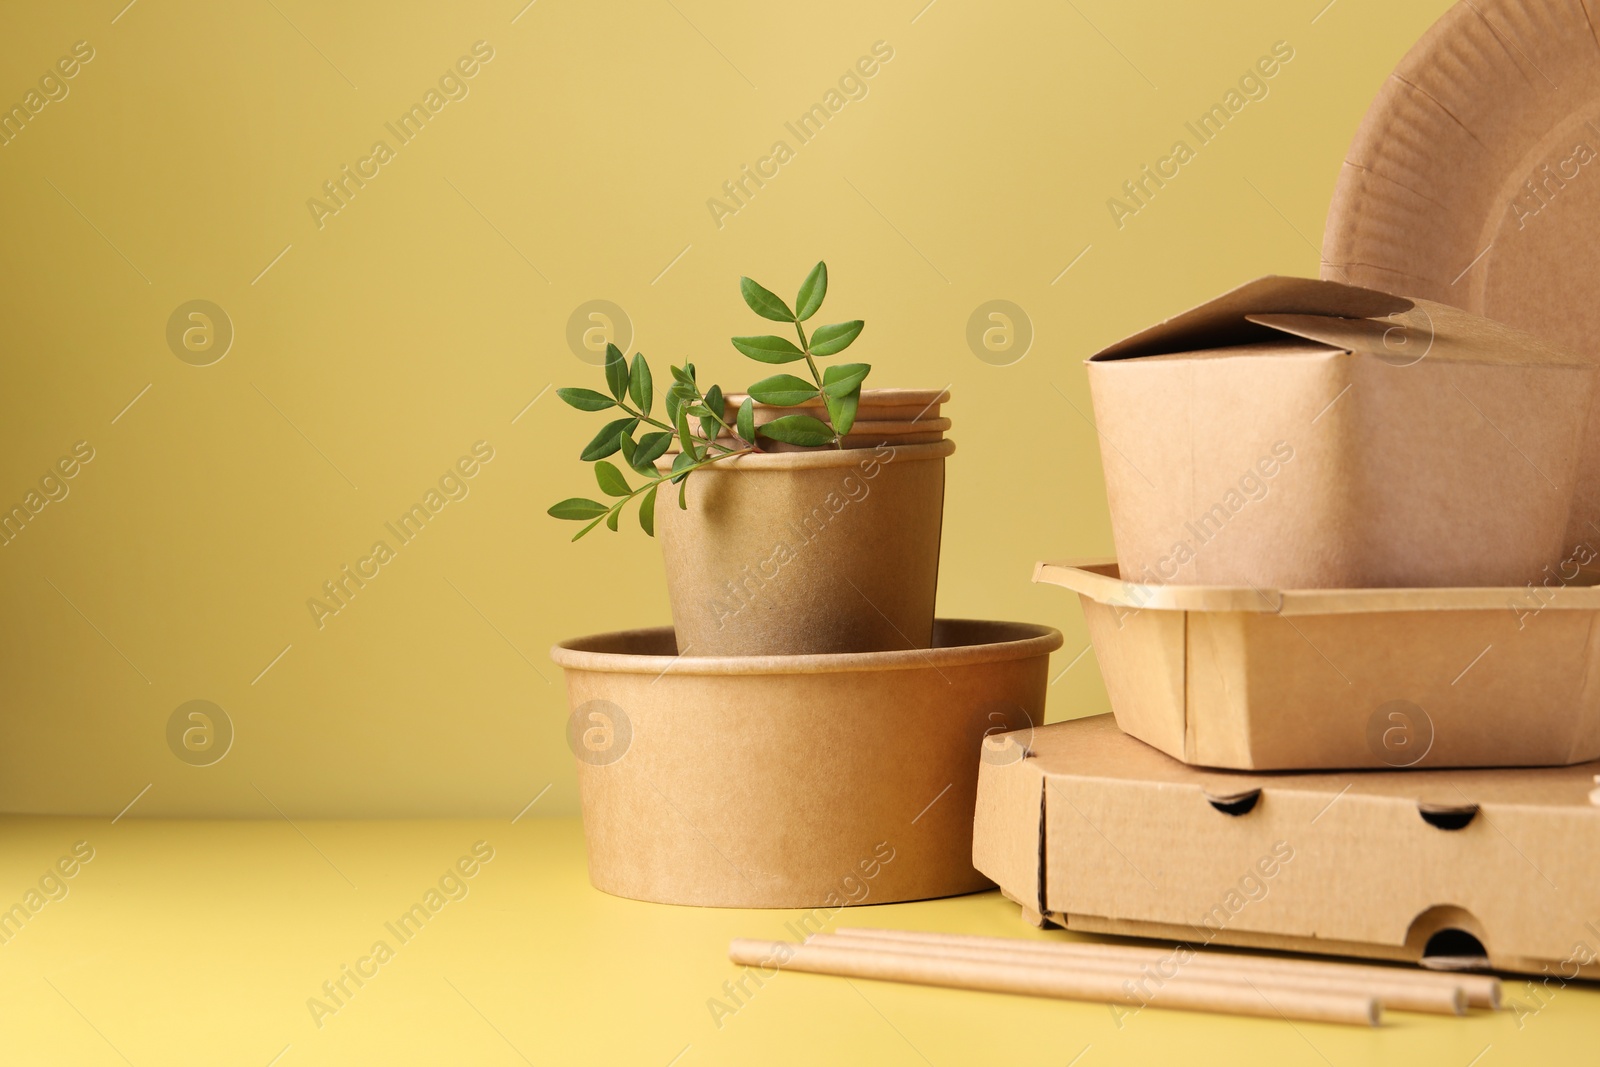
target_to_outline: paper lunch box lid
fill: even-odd
[[[1434,942],[1476,938],[1496,968],[1537,973],[1545,964],[1580,966],[1586,976],[1600,978],[1600,875],[1600,808],[1591,796],[1600,762],[1562,768],[1322,773],[1240,773],[1189,767],[1120,732],[1108,714],[990,738],[980,767],[973,863],[1027,909],[1075,930],[1417,961]]]
[[[1343,352],[1375,355],[1401,366],[1429,358],[1456,363],[1588,367],[1592,362],[1527,333],[1444,304],[1398,296],[1332,281],[1265,275],[1115,343],[1090,357],[1091,365],[1141,357],[1187,354],[1297,338]]]

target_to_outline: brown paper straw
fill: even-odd
[[[1247,968],[1272,982],[1280,975],[1326,975],[1330,980],[1359,985],[1369,981],[1462,990],[1469,1006],[1499,1008],[1501,1001],[1500,981],[1493,976],[1450,972],[1431,972],[1423,970],[1321,960],[1302,960],[1195,949],[1195,955],[1185,968],[1202,959],[1209,965],[1226,965]],[[1172,958],[1173,949],[1092,942],[1049,942],[1000,937],[872,928],[839,928],[836,937],[955,946],[984,946],[1076,958],[1154,961]]]
[[[1277,988],[1270,990],[1198,976],[1180,975],[1143,997],[1131,985],[1139,976],[1135,971],[1075,970],[1029,963],[998,963],[971,959],[935,957],[895,951],[861,939],[858,946],[735,939],[728,953],[733,962],[750,966],[963,989],[1185,1010],[1369,1026],[1377,1025],[1381,1010],[1377,999],[1356,994]]]
[[[1467,1008],[1466,996],[1459,986],[1342,978],[1303,972],[1265,972],[1216,960],[1198,952],[1182,963],[1173,960],[1172,974],[1163,974],[1151,966],[1152,961],[1137,957],[1071,956],[1033,952],[1018,952],[1012,947],[935,943],[896,939],[816,934],[807,943],[852,946],[871,943],[892,951],[924,956],[937,956],[1105,971],[1138,981],[1162,983],[1181,975],[1197,975],[1206,979],[1247,986],[1254,984],[1270,989],[1287,988],[1376,997],[1385,1008],[1448,1015],[1464,1015]]]

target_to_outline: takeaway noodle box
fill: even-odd
[[[973,853],[975,866],[1022,906],[1025,918],[1081,931],[1153,938],[1197,948],[1219,944],[1414,961],[1436,968],[1479,968],[1600,979],[1600,810],[1595,801],[1597,763],[1554,769],[1449,770],[1342,774],[1246,774],[1206,771],[1183,765],[1119,731],[1107,715],[992,737],[986,742],[978,783]]]
[[[1569,555],[1564,540],[1580,446],[1596,384],[1594,363],[1504,325],[1450,307],[1326,281],[1265,276],[1120,342],[1088,360],[1088,377],[1098,428],[1118,564],[1128,581],[1296,588],[1523,585]]]

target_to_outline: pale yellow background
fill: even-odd
[[[1445,4],[1357,2],[1313,3],[1007,3],[719,5],[703,1],[535,2],[444,4],[190,3],[116,0],[16,8],[0,38],[0,100],[12,101],[80,38],[97,56],[0,156],[0,324],[9,368],[0,398],[0,502],[19,501],[56,458],[85,438],[98,456],[0,557],[7,712],[0,724],[0,810],[114,814],[148,783],[139,814],[271,814],[261,792],[292,815],[513,814],[551,782],[541,812],[577,812],[561,684],[545,650],[563,637],[668,620],[658,548],[634,528],[568,545],[573,528],[543,514],[557,498],[595,490],[576,454],[601,421],[545,398],[511,422],[548,384],[599,384],[564,340],[569,313],[592,298],[621,304],[658,367],[688,358],[733,387],[762,372],[726,341],[759,325],[736,294],[742,272],[789,294],[819,257],[833,272],[825,316],[868,321],[852,354],[874,365],[872,385],[951,386],[953,438],[939,611],[948,615],[1049,621],[1066,634],[1056,674],[1088,643],[1074,598],[1027,582],[1034,560],[1111,551],[1098,454],[1081,360],[1100,345],[1257,274],[1317,274],[1322,219],[1347,141],[1384,75]],[[480,438],[497,456],[414,543],[319,631],[306,604]],[[319,231],[306,204],[479,39],[496,54],[429,126]],[[1280,39],[1296,53],[1255,101],[1119,231],[1105,203],[1176,140]],[[233,752],[203,771],[173,759],[164,734],[172,710],[196,697],[220,704],[237,726]],[[230,353],[208,368],[181,363],[164,341],[170,312],[196,297],[223,306],[237,331]],[[1001,368],[976,359],[965,340],[968,315],[992,298],[1024,307],[1037,334],[1025,359]],[[880,39],[895,55],[809,145],[784,130]],[[782,138],[797,156],[719,231],[705,202]],[[1092,654],[1052,687],[1053,717],[1107,710]]]
[[[1300,0],[736,4],[681,0],[314,4],[304,0],[105,0],[9,6],[0,29],[0,102],[18,101],[57,58],[85,39],[96,56],[0,155],[0,503],[18,503],[57,458],[87,439],[97,456],[0,556],[5,707],[0,719],[0,811],[86,817],[9,821],[0,901],[11,902],[75,839],[94,839],[103,856],[0,955],[8,1005],[31,1021],[29,1062],[196,1062],[284,1063],[576,1061],[588,1047],[616,1062],[741,1062],[788,1053],[799,1061],[1061,1063],[1166,1058],[1231,1063],[1244,1043],[1272,1062],[1362,1062],[1379,1051],[1465,1066],[1486,1045],[1552,1055],[1579,1031],[1575,991],[1520,1033],[1507,1016],[1425,1029],[1415,1016],[1370,1036],[1313,1028],[1315,1048],[1288,1027],[1149,1013],[1120,1045],[1105,1009],[872,986],[867,1006],[842,984],[794,975],[723,1031],[711,1029],[703,1003],[733,971],[720,956],[729,935],[781,931],[781,918],[654,907],[604,898],[583,884],[579,833],[576,798],[560,677],[545,650],[562,637],[667,621],[658,550],[635,529],[573,545],[545,507],[593,486],[576,454],[600,421],[560,406],[548,386],[599,382],[565,342],[568,315],[593,298],[621,304],[657,368],[689,357],[731,389],[756,372],[726,341],[757,326],[735,292],[744,272],[788,295],[819,257],[832,267],[825,317],[868,320],[852,355],[874,364],[873,386],[951,386],[953,425],[940,612],[1061,626],[1052,719],[1107,710],[1079,611],[1068,593],[1027,583],[1036,558],[1108,554],[1112,547],[1081,359],[1114,338],[1261,273],[1316,274],[1323,216],[1346,144],[1382,78],[1446,3]],[[476,837],[505,842],[475,893],[326,1031],[310,1027],[303,1001]],[[319,631],[305,604],[480,439],[496,457],[397,560]],[[305,204],[480,39],[495,50],[469,89],[319,230]],[[1281,40],[1295,55],[1219,137],[1119,230],[1105,204]],[[238,735],[225,760],[199,769],[174,758],[164,732],[173,709],[197,697],[226,708]],[[220,363],[191,367],[167,348],[167,317],[192,298],[224,307],[237,335]],[[966,344],[967,317],[991,298],[1024,307],[1037,336],[1012,366],[981,362]],[[804,147],[784,129],[879,40],[895,51],[857,99]],[[883,912],[875,921],[1021,933],[1014,911],[993,895]],[[705,202],[781,137],[797,157],[720,229]],[[367,816],[480,817],[479,824],[328,824],[305,820]],[[274,819],[254,826],[141,822],[180,814]]]

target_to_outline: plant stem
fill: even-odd
[[[631,408],[625,403],[619,402],[617,406],[630,416],[650,425],[654,426],[676,436],[675,428]],[[707,445],[721,450],[726,453],[730,453],[734,450],[713,440],[706,440]],[[696,396],[703,403],[704,397]]]
[[[630,492],[628,496],[621,498],[619,504],[626,504],[637,496],[663,484],[669,483],[681,475],[685,475],[706,466],[742,455],[755,453],[755,448],[746,448],[707,458],[690,465],[680,470],[663,475],[658,473]]]
[[[833,422],[832,415],[827,403],[823,379],[813,358],[807,337],[800,321],[796,319],[794,323],[801,343],[802,351],[819,392],[819,397],[823,402],[824,413],[830,428],[834,430],[835,435],[833,443],[836,449],[843,450],[842,438]]]
[[[809,348],[809,341],[800,322],[796,320],[794,324],[797,330],[806,362],[820,393],[823,386],[822,378]]]

